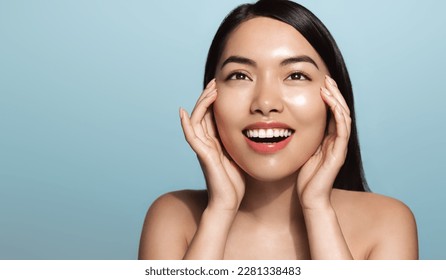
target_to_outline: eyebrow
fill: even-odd
[[[243,64],[256,67],[257,65],[257,63],[253,60],[245,57],[239,56],[231,56],[225,60],[222,64],[220,68],[221,70],[226,64],[231,63],[236,63]]]
[[[318,70],[319,68],[316,62],[310,57],[305,55],[300,55],[302,56],[291,57],[284,60],[279,64],[282,66],[286,66],[290,64],[304,62],[310,63],[314,65]]]
[[[313,64],[318,70],[319,68],[316,62],[310,57],[305,55],[300,55],[302,56],[297,56],[288,58],[284,60],[280,63],[280,66],[286,66],[295,63],[305,62]],[[257,66],[257,63],[253,60],[245,57],[239,56],[231,56],[225,60],[222,64],[220,68],[221,70],[226,64],[231,63],[237,63],[255,67]]]

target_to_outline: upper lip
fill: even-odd
[[[269,129],[278,128],[285,129],[289,129],[295,131],[290,126],[284,123],[278,122],[256,122],[245,127],[243,130],[258,129]]]

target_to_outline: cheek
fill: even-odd
[[[218,94],[217,98],[213,104],[213,108],[215,121],[218,129],[220,130],[221,129],[229,123],[231,123],[230,115],[231,116],[232,116],[235,109],[236,109],[234,106],[234,102],[232,102],[231,97],[227,94],[218,90]]]
[[[217,124],[225,125],[227,123],[233,124],[239,122],[244,113],[249,112],[249,110],[251,100],[252,92],[250,87],[242,84],[242,85],[233,86],[221,84],[217,83],[217,91],[218,93],[217,98],[213,105],[214,114]]]
[[[220,138],[224,146],[231,142],[230,139],[233,134],[237,132],[238,127],[238,123],[240,119],[240,112],[243,112],[243,102],[241,102],[240,97],[241,96],[237,97],[233,92],[220,89],[218,89],[218,96],[216,100],[213,105],[213,109],[215,121]]]
[[[322,142],[325,136],[327,120],[327,111],[325,103],[322,99],[319,92],[309,91],[294,94],[287,97],[287,105],[290,112],[296,123],[296,133],[294,139],[294,145],[290,147],[292,153],[296,155],[295,158],[296,163],[299,168],[314,154]]]
[[[285,99],[288,108],[292,113],[298,122],[303,125],[317,125],[318,127],[322,126],[325,130],[326,120],[326,106],[320,95],[319,90],[311,90],[307,91],[302,91],[287,95]]]

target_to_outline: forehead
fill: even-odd
[[[324,64],[316,51],[304,37],[292,26],[283,22],[273,19],[265,17],[256,17],[240,24],[229,36],[220,59],[220,63],[230,56],[236,55],[250,58],[258,62],[274,60],[275,59],[282,59],[286,57],[302,55],[308,55],[320,65]]]

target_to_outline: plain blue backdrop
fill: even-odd
[[[183,138],[177,110],[181,105],[190,111],[200,93],[205,59],[213,35],[224,16],[241,1],[147,1],[52,0],[30,1],[20,0],[12,1],[0,0],[0,259],[136,259],[140,232],[147,208],[156,197],[165,192],[186,188],[201,188],[204,184],[201,171],[194,155]],[[355,92],[359,133],[367,179],[373,191],[400,199],[412,209],[418,222],[421,259],[446,259],[445,127],[444,121],[446,46],[445,1],[321,1],[300,1],[316,14],[327,26],[335,37],[348,65]]]

